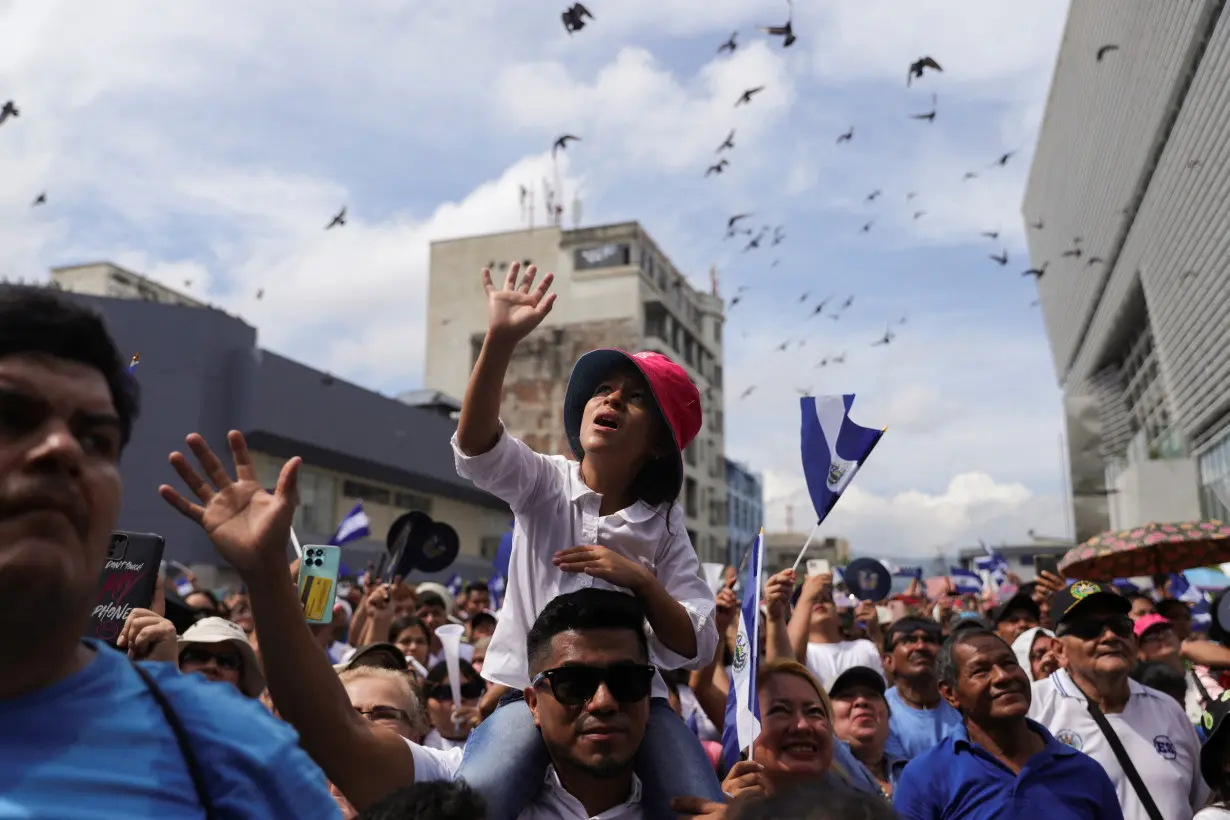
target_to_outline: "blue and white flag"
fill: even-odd
[[[488,580],[488,588],[491,607],[492,611],[499,611],[501,607],[504,596],[506,585],[505,577],[498,571],[493,573],[492,577]]]
[[[1176,598],[1187,603],[1191,612],[1193,626],[1199,630],[1206,630],[1211,625],[1212,619],[1211,606],[1206,596],[1197,588],[1191,584],[1183,573],[1169,574],[1170,583],[1169,588],[1172,595]]]
[[[335,534],[331,540],[330,545],[341,546],[347,543],[370,536],[370,520],[365,512],[361,500],[351,509],[341,521]]]
[[[760,714],[756,682],[759,654],[759,601],[762,588],[762,572],[764,553],[764,532],[762,528],[752,550],[742,594],[742,602],[735,645],[731,680],[728,693],[722,739],[723,755],[728,768],[736,764],[744,750],[749,749],[761,731]]]
[[[989,579],[996,588],[1008,582],[1007,574],[1010,569],[1009,562],[980,539],[979,543],[986,556],[974,558],[974,563],[977,570],[988,573]]]
[[[449,593],[455,597],[461,593],[464,587],[464,581],[462,577],[459,573],[454,573],[446,581],[445,586]]]
[[[972,571],[957,567],[950,567],[950,576],[955,586],[959,593],[977,593],[981,591],[983,587],[982,581],[978,574]]]
[[[819,523],[824,520],[882,436],[884,431],[861,427],[850,420],[849,412],[855,398],[852,394],[838,396],[806,397],[801,399],[802,422],[801,429],[801,455],[807,486]]]

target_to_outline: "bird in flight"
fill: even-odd
[[[1199,167],[1203,164],[1203,160],[1199,159],[1191,159],[1186,164],[1186,168],[1190,170]]]
[[[881,190],[877,189],[871,193],[866,197],[866,202],[872,202],[878,198],[882,194]]]
[[[1108,44],[1100,47],[1096,53],[1096,59],[1098,62],[1102,62],[1104,58],[1108,53],[1119,50],[1119,46],[1115,44]]]
[[[831,363],[836,364],[845,364],[846,353],[844,350],[840,356],[836,356],[831,359]]]
[[[1013,157],[1017,151],[1012,151],[1003,154],[999,158],[995,163],[1001,167],[1005,167],[1012,156]]]
[[[706,178],[707,177],[713,174],[721,174],[729,164],[726,159],[722,159],[717,163],[711,166],[710,165],[705,174]]]
[[[982,232],[982,236],[987,238],[993,241],[999,238],[999,232],[995,231],[990,231],[986,232]]]
[[[741,400],[745,399],[751,395],[754,391],[757,386],[754,385],[744,390],[740,397]]]
[[[766,234],[763,230],[752,238],[748,243],[744,249],[744,252],[759,248]]]
[[[47,200],[46,192],[41,192],[32,203],[32,207],[36,207],[41,205],[46,204]]]
[[[1080,258],[1082,255],[1082,250],[1078,247],[1065,251],[1060,255],[1063,257]]]
[[[842,304],[841,309],[843,312],[848,309],[853,305],[855,297],[852,295],[847,298]]]
[[[0,109],[0,124],[2,124],[11,117],[15,118],[19,117],[20,112],[13,100],[8,100]]]
[[[929,68],[941,72],[943,71],[942,67],[932,58],[928,56],[920,59],[910,64],[907,76],[907,86],[912,85],[912,80],[916,78],[920,79],[923,78],[925,70]]]
[[[581,138],[570,134],[563,134],[554,141],[552,148],[552,157],[554,159],[558,151],[567,149],[568,143],[572,141],[580,141]]]
[[[720,153],[725,150],[730,150],[735,147],[734,138],[736,133],[735,129],[732,129],[723,143],[717,149],[716,153]]]
[[[852,141],[854,134],[855,129],[852,126],[848,131],[840,135],[839,136],[836,141],[838,145],[843,142],[848,142]]]
[[[1091,266],[1104,263],[1105,261],[1104,259],[1098,256],[1093,256],[1087,261],[1087,265]]]
[[[860,232],[863,233],[869,233],[874,223],[874,220],[870,221],[863,225]]]
[[[729,39],[718,48],[717,53],[729,52],[732,53],[737,49],[737,44],[736,40],[738,32],[734,30]]]
[[[1032,276],[1036,279],[1039,279],[1043,277],[1050,262],[1044,262],[1040,268],[1031,268],[1023,272],[1022,271],[1022,276]]]
[[[561,16],[565,27],[569,34],[571,34],[584,28],[585,24],[585,18],[594,19],[592,14],[583,4],[576,3],[563,12]]]
[[[1009,259],[1007,250],[1005,248],[1000,255],[990,255],[990,258],[1002,266],[1007,266]]]
[[[913,215],[913,220],[917,220],[923,216],[926,215],[926,211],[916,211]]]
[[[978,178],[978,173],[970,171],[964,174],[963,181],[967,181],[973,179]]]
[[[931,109],[928,113],[911,115],[910,118],[918,120],[924,120],[930,123],[934,123],[937,113],[937,95],[933,94],[932,99],[933,104]]]
[[[886,332],[884,336],[872,344],[872,346],[885,346],[891,343],[894,339],[895,335],[891,329],[891,327],[886,327]]]
[[[830,301],[831,301],[832,297],[828,297],[822,301],[815,306],[812,316],[816,316],[821,314]]]
[[[787,22],[783,25],[779,26],[761,26],[759,30],[771,36],[784,36],[783,47],[790,47],[797,39],[793,33],[792,24],[792,0],[787,0],[790,11]]]
[[[1041,230],[1044,229],[1044,223],[1042,219],[1038,219],[1036,222],[1030,223],[1030,227],[1031,227],[1037,230]]]
[[[255,297],[258,301],[263,299],[264,292],[263,288],[257,290]]]
[[[334,216],[330,223],[326,226],[326,230],[332,229],[332,228],[346,225],[347,208],[343,206],[336,216]]]
[[[729,218],[727,224],[727,238],[733,237],[736,232],[736,226],[740,221],[748,218],[753,215],[751,212],[734,215]]]
[[[759,93],[765,89],[764,85],[745,90],[735,103],[735,107],[745,104],[749,104],[752,100],[753,96]]]
[[[913,200],[917,196],[917,192],[909,192],[906,196],[906,201],[908,202]]]
[[[774,229],[774,233],[771,246],[777,246],[784,240],[785,236],[782,226],[779,226]]]

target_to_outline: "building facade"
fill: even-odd
[[[1223,0],[1195,0],[1189,3],[1122,3],[1115,0],[1073,0],[1023,203],[1032,266],[1046,271],[1038,281],[1039,296],[1058,382],[1063,386],[1075,528],[1078,541],[1108,528],[1230,514],[1212,490],[1230,471],[1230,243],[1230,140],[1230,19]],[[1104,42],[1120,47],[1096,60],[1093,52]]]
[[[541,453],[570,455],[562,423],[563,396],[572,365],[585,352],[599,347],[657,351],[682,365],[701,392],[704,416],[701,432],[684,453],[685,479],[679,500],[685,511],[688,532],[702,561],[726,561],[729,541],[724,449],[723,390],[723,302],[717,295],[695,290],[637,222],[573,230],[550,227],[433,242],[431,246],[428,303],[426,387],[451,396],[462,396],[485,333],[489,316],[479,270],[490,265],[495,279],[502,279],[513,261],[536,265],[544,272],[554,272],[557,302],[542,326],[519,346],[505,383],[502,418],[510,431]]]
[[[791,532],[765,532],[765,567],[766,577],[792,567],[807,539],[807,533]],[[835,537],[814,538],[808,548],[805,560],[819,559],[828,561],[831,568],[840,568],[846,566],[851,559],[849,542],[845,538]],[[805,574],[805,568],[800,566],[799,575]]]
[[[511,517],[506,505],[457,476],[449,440],[457,425],[446,403],[413,405],[369,391],[257,347],[256,329],[219,311],[160,300],[148,301],[81,294],[87,286],[77,283],[70,297],[100,312],[122,351],[140,352],[140,363],[134,373],[141,392],[142,410],[121,465],[125,488],[119,528],[161,534],[167,541],[167,557],[194,566],[203,583],[212,584],[222,563],[199,528],[179,515],[157,496],[158,485],[178,482],[166,461],[171,450],[184,450],[184,437],[195,430],[214,446],[224,446],[226,432],[235,429],[245,432],[261,482],[272,488],[284,462],[295,455],[305,460],[300,475],[301,502],[293,522],[301,544],[327,543],[347,511],[360,499],[371,521],[372,537],[345,546],[342,559],[356,570],[381,558],[389,525],[405,511],[422,510],[458,531],[462,556],[443,576],[458,571],[471,578],[489,574],[492,558]]]
[[[727,493],[727,519],[728,539],[726,560],[729,565],[738,566],[744,551],[757,536],[764,523],[764,506],[763,483],[760,475],[745,465],[727,458],[725,462]]]

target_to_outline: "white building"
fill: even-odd
[[[540,453],[569,454],[562,423],[563,394],[571,367],[583,352],[600,347],[658,351],[683,365],[701,392],[705,420],[696,441],[685,451],[685,483],[680,499],[685,509],[688,531],[702,560],[725,561],[727,552],[727,490],[725,478],[722,357],[723,301],[715,294],[694,289],[637,222],[570,230],[554,226],[433,242],[431,246],[425,387],[452,396],[462,396],[487,327],[488,313],[480,275],[481,267],[491,266],[494,278],[501,281],[512,261],[537,264],[543,274],[553,271],[558,302],[542,326],[520,346],[506,381],[502,416],[511,431]]]
[[[1073,0],[1023,205],[1033,267],[1047,266],[1038,288],[1056,373],[1064,393],[1077,538],[1109,528],[1226,514],[1210,488],[1230,470],[1230,138],[1230,14],[1224,13],[1224,0],[1169,2]],[[1119,46],[1096,59],[1101,45]]]
[[[85,264],[51,268],[51,284],[68,292],[94,296],[153,302],[203,308],[211,306],[141,275],[127,270],[109,262],[96,262]],[[192,283],[186,282],[184,287],[190,287]]]

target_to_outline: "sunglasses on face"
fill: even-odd
[[[203,649],[191,647],[181,652],[179,659],[180,665],[188,664],[205,665],[212,659],[220,669],[237,671],[241,669],[243,661],[239,654],[229,652],[216,654]]]
[[[408,724],[411,722],[408,714],[402,710],[390,707],[378,707],[367,711],[355,708],[358,713],[369,721],[375,723],[379,723],[404,722]]]
[[[530,684],[536,688],[547,683],[554,698],[564,706],[579,707],[589,702],[597,692],[599,686],[605,684],[612,697],[621,704],[631,704],[645,699],[649,696],[656,671],[655,666],[642,664],[621,664],[605,667],[581,665],[570,665],[544,671],[535,677]]]
[[[1102,636],[1107,629],[1120,638],[1130,638],[1134,633],[1134,623],[1130,617],[1126,615],[1082,618],[1069,623],[1061,623],[1055,633],[1059,636],[1070,636],[1085,640],[1094,640]]]
[[[423,692],[427,698],[439,701],[452,701],[452,690],[449,683],[426,685]],[[460,688],[460,693],[463,700],[474,700],[482,697],[485,691],[485,686],[481,680],[473,680],[463,684]]]

